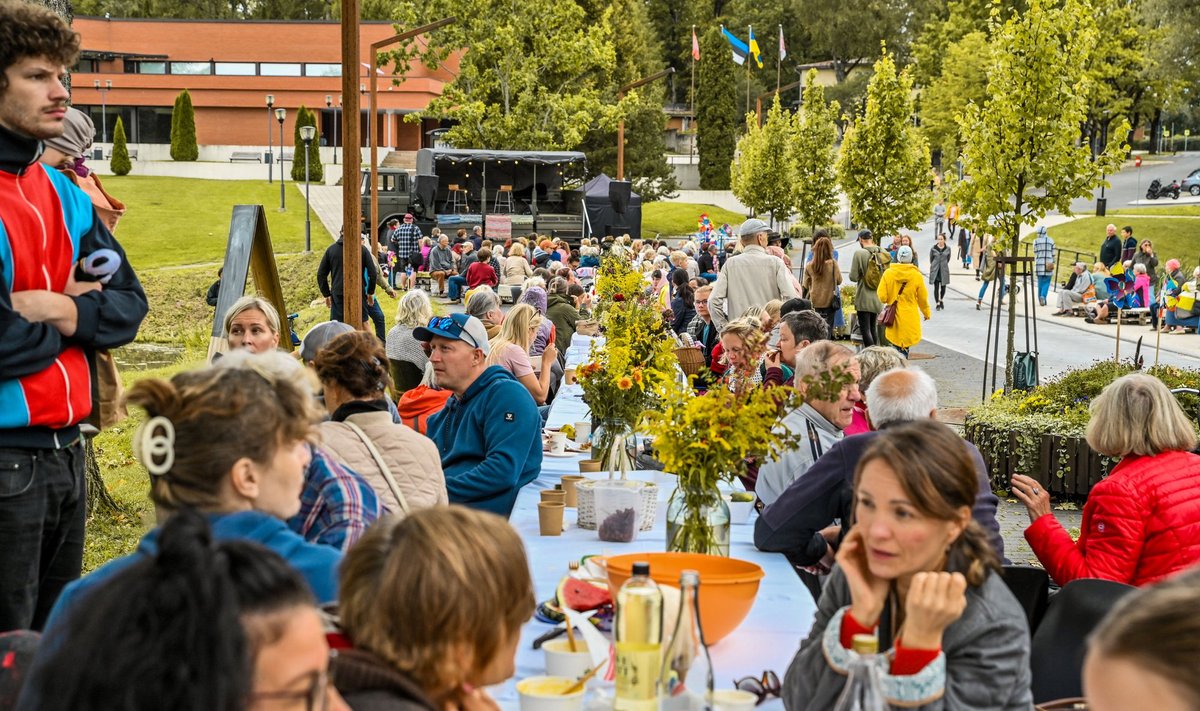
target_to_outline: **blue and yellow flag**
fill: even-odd
[[[753,58],[758,68],[763,68],[763,64],[761,51],[755,38],[752,27],[749,27],[749,56]]]

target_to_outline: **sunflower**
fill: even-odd
[[[627,376],[623,376],[618,379],[617,384],[618,389],[623,391],[628,390],[633,386],[633,380]]]

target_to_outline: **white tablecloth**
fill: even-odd
[[[765,573],[754,606],[738,629],[711,649],[716,688],[732,688],[734,680],[746,676],[760,676],[764,670],[773,670],[782,678],[802,639],[810,629],[816,604],[782,554],[762,553],[753,546],[753,515],[749,522],[732,526],[731,557],[761,565]],[[673,476],[659,472],[631,472],[630,478],[660,482],[661,495],[654,529],[642,532],[630,544],[600,542],[596,532],[579,529],[575,524],[576,509],[567,509],[562,536],[540,536],[537,509],[541,489],[553,488],[564,474],[578,474],[578,456],[567,458],[545,457],[540,477],[520,492],[510,521],[525,542],[538,601],[552,598],[561,578],[568,573],[568,562],[587,554],[611,554],[665,550],[665,520],[666,500],[673,488]],[[516,680],[545,673],[543,653],[532,649],[532,641],[552,628],[535,619],[525,624],[517,656]],[[549,415],[548,428],[587,419],[587,409],[580,399],[578,386],[563,386]],[[518,703],[514,680],[491,690],[503,709],[517,709]],[[777,700],[760,708],[783,708]]]

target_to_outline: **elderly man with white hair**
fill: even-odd
[[[1058,310],[1051,315],[1060,316],[1067,316],[1072,314],[1074,306],[1083,303],[1084,294],[1093,283],[1088,275],[1088,269],[1086,263],[1078,262],[1073,266],[1074,276],[1070,289],[1063,289],[1058,291]]]
[[[858,460],[879,432],[868,432],[843,439],[832,446],[797,480],[763,511],[755,524],[755,545],[762,551],[781,552],[797,567],[821,566],[823,559],[831,563],[833,551],[849,527],[853,508],[853,483]],[[893,425],[937,417],[937,388],[932,378],[921,369],[893,369],[877,377],[867,390],[867,399],[871,404],[869,415],[877,431]],[[999,500],[992,492],[986,466],[977,448],[963,440],[974,462],[979,488],[972,516],[987,532],[992,545],[1003,561],[1004,546],[995,516]]]

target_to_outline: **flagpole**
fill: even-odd
[[[748,26],[748,39],[746,60],[744,63],[746,67],[746,104],[745,113],[749,114],[750,98],[750,64],[754,61],[749,46],[749,34],[752,33],[752,27]]]
[[[690,98],[692,119],[695,120],[695,79],[696,61],[695,54],[693,51],[692,55],[691,88]],[[696,26],[692,25],[692,31],[693,41],[696,37],[695,32]]]
[[[777,80],[776,95],[778,95],[780,91],[781,81],[781,71],[782,53],[777,49]],[[782,46],[782,26],[780,23],[779,28],[780,43]]]

